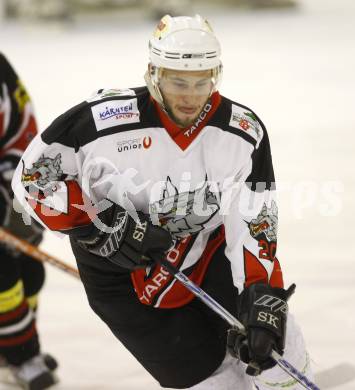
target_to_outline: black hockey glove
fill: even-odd
[[[230,354],[248,364],[246,371],[247,374],[252,376],[259,375],[262,371],[273,367],[276,363],[271,357],[271,351],[274,350],[283,355],[285,343],[287,315],[288,311],[287,299],[293,294],[296,286],[292,284],[287,291],[281,288],[274,288],[266,284],[254,284],[244,290],[239,297],[238,306],[238,317],[246,328],[247,336],[241,335],[237,330],[232,328],[228,331],[227,342],[227,347]]]
[[[88,251],[94,254],[108,259],[117,265],[130,270],[147,267],[163,257],[173,244],[171,236],[169,232],[158,226],[152,224],[148,216],[141,212],[137,212],[140,222],[136,222],[128,213],[125,209],[118,205],[111,202],[111,207],[98,214],[98,220],[103,224],[104,229],[98,228],[96,224],[89,236],[76,238],[77,242]]]

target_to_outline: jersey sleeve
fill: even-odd
[[[13,68],[4,56],[0,52],[0,172],[11,172],[10,176],[12,177],[13,171],[20,159],[23,152],[37,133],[37,126],[30,97],[21,81]]]
[[[81,172],[79,158],[76,148],[77,142],[73,128],[75,111],[79,108],[75,108],[55,120],[45,132],[36,136],[24,153],[14,175],[12,186],[18,200],[33,217],[49,229],[66,233],[73,229],[91,224],[90,213],[90,201],[84,194],[80,185],[81,177]]]
[[[276,256],[278,215],[274,174],[269,141],[266,129],[260,125],[253,150],[237,174],[226,180],[222,193],[222,203],[224,210],[224,223],[226,235],[226,255],[231,262],[232,271],[234,283],[240,292],[253,283],[260,282],[268,283],[274,287],[283,287],[283,280],[279,262]]]

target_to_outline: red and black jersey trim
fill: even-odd
[[[184,248],[184,252],[180,258],[177,264],[173,264],[177,269],[181,269],[180,268],[194,243],[196,241],[197,235],[196,236],[192,236],[188,243],[188,245]],[[153,299],[151,305],[155,306],[158,300],[163,293],[170,287],[172,282],[175,280],[173,276],[170,276],[170,283],[167,284]]]
[[[283,288],[284,286],[282,273],[279,261],[278,261],[276,257],[273,261],[274,263],[274,267],[270,279],[267,271],[257,257],[247,249],[243,246],[244,264],[244,269],[245,279],[244,286],[246,288],[255,283],[261,282],[266,284],[270,284],[272,287],[276,287]]]
[[[208,247],[209,244],[218,240],[222,237],[224,238],[224,228],[225,227],[221,226],[220,227],[216,229],[210,234],[206,247]],[[190,276],[196,267],[196,266],[197,263],[187,268],[182,272],[187,276]],[[218,249],[221,244],[216,247],[212,248],[214,249],[214,251]],[[199,262],[203,259],[203,255],[202,255],[198,262]]]
[[[63,181],[67,188],[67,202],[68,208],[67,212],[58,213],[58,211],[52,209],[41,202],[41,196],[38,196],[37,192],[32,196],[30,191],[29,193],[30,197],[26,199],[37,215],[49,229],[62,232],[62,233],[80,226],[91,225],[92,221],[89,215],[89,210],[87,209],[91,204],[90,200],[86,198],[79,185],[75,180],[69,180],[67,181]],[[82,208],[77,207],[82,205]]]
[[[182,306],[194,299],[194,295],[178,282],[161,266],[154,269],[154,272],[150,273],[149,278],[145,278],[145,270],[137,270],[131,273],[131,277],[134,288],[139,299],[144,304],[160,308],[174,308]],[[208,242],[200,258],[195,264],[187,269],[182,271],[192,279],[196,284],[200,285],[203,280],[209,264],[214,254],[217,250],[225,241],[224,227],[220,227],[210,235]],[[176,268],[181,269],[184,261],[198,235],[196,236],[191,236],[181,241],[168,253],[167,258]],[[171,255],[175,253],[177,257],[174,261]]]
[[[2,313],[0,315],[0,330],[12,326],[19,324],[30,314],[29,321],[21,328],[17,332],[5,333],[0,335],[0,347],[12,347],[19,346],[27,342],[37,335],[35,320],[31,310],[28,305],[27,301],[23,300],[21,304],[15,309],[8,312]]]
[[[167,131],[169,135],[180,148],[184,151],[188,148],[199,135],[202,131],[209,123],[210,118],[212,118],[219,106],[221,101],[221,97],[219,93],[215,92],[210,98],[205,105],[203,109],[200,114],[204,113],[203,117],[200,117],[200,119],[195,121],[195,123],[185,128],[180,128],[170,117],[166,112],[162,110],[158,103],[152,99],[156,110],[156,113],[159,117],[162,127]],[[203,111],[208,107],[209,107],[209,111]]]
[[[139,269],[131,273],[131,277],[133,285],[140,301],[145,304],[150,305],[156,304],[160,297],[171,285],[174,281],[173,276],[168,273],[163,266],[158,265],[151,269],[148,275],[146,275],[146,269]],[[177,241],[174,246],[169,252],[166,259],[178,268],[181,266],[197,237],[197,234]]]

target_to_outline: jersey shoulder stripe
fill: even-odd
[[[266,130],[264,124],[256,114],[248,107],[222,96],[221,104],[215,114],[209,122],[209,125],[214,126],[242,138],[253,145],[253,146],[257,148]]]
[[[103,89],[99,90],[87,100],[72,108],[57,118],[42,134],[42,139],[45,143],[49,144],[57,142],[66,146],[75,148],[76,152],[81,147],[101,137],[110,135],[121,132],[151,127],[159,125],[149,93],[147,87],[140,87],[129,89]]]

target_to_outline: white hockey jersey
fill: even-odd
[[[106,198],[118,203],[134,216],[136,210],[150,214],[152,222],[169,230],[175,239],[175,245],[166,258],[198,284],[202,282],[205,272],[214,253],[220,245],[226,243],[225,253],[231,263],[234,284],[240,290],[257,281],[263,281],[277,287],[283,287],[281,268],[276,257],[277,209],[275,198],[274,177],[268,138],[264,125],[250,109],[214,93],[193,125],[185,129],[178,128],[151,97],[146,87],[121,90],[101,90],[92,98],[74,107],[59,117],[40,135],[35,138],[24,154],[13,180],[14,191],[24,205],[29,205],[34,216],[50,229],[67,233],[74,228],[92,223],[94,205]],[[160,266],[147,270],[136,270],[131,273],[133,286],[142,303],[163,308],[179,307],[194,297]]]

